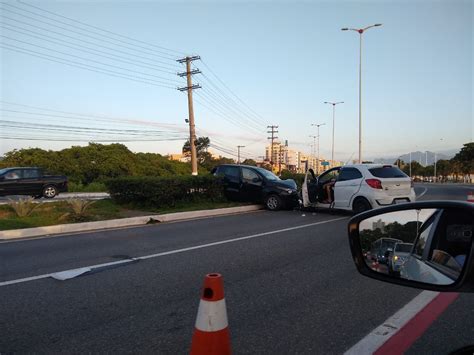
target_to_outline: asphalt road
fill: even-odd
[[[419,290],[382,283],[360,276],[352,263],[346,232],[348,216],[343,214],[318,213],[314,214],[291,211],[271,212],[263,211],[237,215],[85,234],[5,243],[0,243],[0,282],[119,260],[234,239],[230,242],[142,260],[119,267],[107,268],[66,281],[47,278],[0,287],[0,353],[18,352],[22,353],[149,352],[164,354],[186,353],[189,348],[204,275],[211,272],[223,273],[233,352],[237,354],[252,353],[342,353],[358,341],[418,294]],[[474,339],[474,298],[467,294],[460,296],[414,345],[410,353],[443,354],[468,344]],[[416,191],[425,199],[439,198],[464,200],[471,187],[426,185],[416,185]],[[235,240],[246,235],[253,238]]]

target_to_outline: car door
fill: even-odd
[[[257,173],[253,169],[242,167],[241,171],[242,173],[242,184],[240,192],[240,198],[242,201],[253,202],[261,202],[262,198],[263,178]]]
[[[5,196],[6,195],[13,195],[22,194],[22,188],[20,182],[22,175],[22,169],[14,169],[10,170],[3,175],[3,179],[0,182],[0,193]]]
[[[324,187],[325,185],[333,180],[337,181],[341,167],[337,167],[329,170],[325,172],[318,177],[318,180],[316,192],[317,196],[317,202],[321,203],[322,202],[328,198]]]
[[[219,167],[217,174],[224,176],[224,188],[225,194],[228,199],[236,201],[240,199],[241,177],[240,168],[241,167],[228,165],[229,166],[223,166]]]
[[[25,194],[38,195],[42,194],[43,182],[41,178],[41,173],[39,169],[23,169],[22,176],[20,183],[22,189]]]
[[[362,173],[356,168],[352,167],[342,167],[334,187],[334,204],[335,208],[349,207],[353,196],[359,191],[361,183],[363,179]]]

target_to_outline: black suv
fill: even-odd
[[[295,181],[291,179],[283,180],[271,172],[265,169],[253,166],[241,165],[219,165],[210,172],[217,176],[222,176],[224,179],[224,189],[226,197],[231,200],[262,203],[270,210],[277,210],[283,208],[291,208],[299,205],[299,197]]]
[[[53,198],[60,192],[67,192],[67,183],[68,181],[66,176],[58,176],[46,175],[41,168],[33,167],[16,167],[14,168],[10,168],[0,169],[0,196],[15,195],[28,195],[38,197]]]

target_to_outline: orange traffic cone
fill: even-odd
[[[215,273],[206,275],[204,282],[203,291],[200,302],[191,347],[191,355],[224,355],[231,354],[227,315],[223,286],[223,279],[220,274]]]

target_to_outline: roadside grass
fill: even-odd
[[[123,218],[140,216],[152,214],[158,214],[220,208],[231,207],[246,205],[245,203],[233,202],[212,202],[204,201],[186,204],[178,205],[174,207],[162,208],[154,208],[142,206],[120,205],[108,198],[103,200],[98,200],[92,203],[81,218],[81,221],[96,221]],[[11,206],[5,205],[0,205],[0,230],[6,230],[47,226],[60,224],[75,223],[79,221],[75,217],[71,207],[66,201],[57,201],[59,202],[44,203],[32,212],[32,214],[26,217],[18,217]]]

